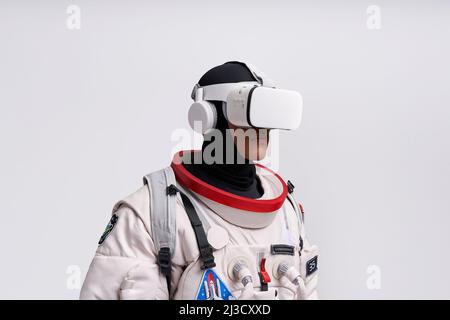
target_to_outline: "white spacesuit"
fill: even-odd
[[[318,249],[309,243],[305,235],[303,210],[293,197],[293,186],[289,181],[285,183],[276,173],[261,165],[255,165],[257,181],[262,191],[261,196],[249,197],[224,190],[196,176],[183,165],[198,151],[184,151],[175,155],[170,167],[144,177],[144,186],[115,205],[111,219],[101,238],[81,291],[80,299],[186,299],[193,300],[220,299],[224,300],[241,299],[317,299]],[[219,85],[203,86],[201,97],[194,92],[194,102],[189,113],[191,126],[197,120],[202,122],[202,134],[217,126],[217,115],[210,116],[208,108],[215,108],[207,101],[222,101],[225,108],[231,108],[232,102],[236,103],[235,110],[226,110],[228,122],[242,126],[290,129],[299,125],[301,114],[301,104],[290,92],[278,91],[271,96],[264,92],[241,96],[245,89],[242,82]],[[269,107],[263,103],[272,99],[285,103],[289,120],[284,122],[271,115],[272,119],[262,118],[258,112]],[[250,87],[265,87],[263,76],[245,64],[255,79]],[[253,110],[245,110],[240,118],[238,109],[244,106]],[[197,85],[195,91],[202,87]]]

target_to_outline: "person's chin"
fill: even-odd
[[[258,155],[256,159],[256,161],[260,161],[264,159],[266,156],[266,151],[258,153]]]
[[[253,152],[250,153],[249,157],[246,158],[249,160],[256,161],[260,161],[264,159],[266,155],[266,148],[262,149],[264,150],[260,150]]]

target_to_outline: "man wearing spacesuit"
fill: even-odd
[[[303,209],[293,198],[293,185],[269,169],[253,162],[264,158],[269,141],[269,129],[292,130],[300,125],[302,106],[301,96],[295,91],[277,89],[269,78],[252,66],[234,61],[213,68],[201,77],[192,94],[194,101],[189,110],[189,121],[193,129],[205,135],[202,150],[178,152],[169,167],[144,177],[144,186],[115,205],[111,218],[101,238],[81,291],[80,299],[194,299],[198,300],[271,299],[317,299],[318,252],[317,247],[310,244],[305,235]]]

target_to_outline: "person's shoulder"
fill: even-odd
[[[137,217],[141,219],[148,229],[150,225],[150,207],[149,190],[147,185],[143,185],[132,193],[117,202],[114,206],[112,211],[114,215],[115,214],[120,215],[134,213]]]
[[[120,207],[125,206],[129,207],[137,212],[142,212],[147,211],[148,213],[149,207],[149,191],[147,185],[143,185],[137,189],[137,190],[125,197],[119,201],[114,205],[113,212],[117,211]]]

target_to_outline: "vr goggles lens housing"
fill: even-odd
[[[226,110],[228,121],[237,126],[244,127],[254,127],[261,128],[293,130],[299,127],[301,122],[303,105],[301,94],[295,91],[259,86],[251,86],[247,85],[239,88],[235,88],[230,91],[226,100]]]
[[[250,127],[291,130],[298,128],[301,122],[303,105],[301,94],[295,91],[280,89],[261,85],[257,82],[243,82],[239,83],[230,83],[218,84],[201,87],[197,85],[193,90],[192,96],[195,101],[219,101],[226,102],[225,111],[228,121],[237,126],[242,127]]]

